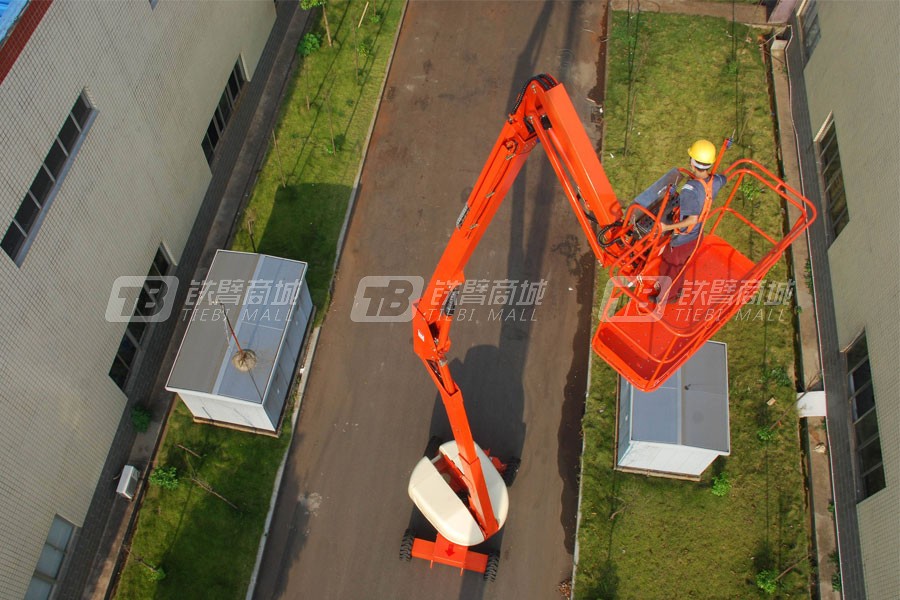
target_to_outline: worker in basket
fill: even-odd
[[[696,141],[689,149],[691,178],[683,187],[678,198],[680,210],[680,221],[673,223],[660,223],[660,232],[672,232],[671,238],[662,255],[659,274],[660,278],[649,300],[653,303],[672,303],[680,298],[684,281],[684,267],[696,249],[701,238],[705,219],[709,212],[714,198],[728,180],[724,175],[711,173],[716,160],[717,152],[716,146],[708,140],[701,139]]]

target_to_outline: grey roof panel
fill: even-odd
[[[730,452],[728,400],[727,361],[725,344],[708,342],[697,353],[681,370],[684,384],[683,401],[682,444],[689,446],[725,452]]]
[[[166,387],[217,395],[258,404],[263,402],[283,338],[307,267],[305,263],[263,255],[219,250],[209,270],[201,296],[197,299],[192,316],[168,380]],[[253,350],[257,363],[249,373],[237,369],[230,360],[239,351],[227,327],[229,321],[243,350]],[[223,307],[228,317],[227,323],[223,316]]]
[[[679,426],[680,412],[678,386],[679,377],[677,372],[655,391],[648,393],[633,389],[632,418],[632,440],[639,441],[670,443],[675,444],[679,443]]]
[[[706,343],[697,353],[659,388],[653,392],[642,392],[623,382],[620,389],[623,394],[631,393],[630,440],[637,441],[675,444],[718,451],[726,453],[730,452],[728,397],[727,351],[725,343],[711,342]],[[629,403],[623,398],[620,402],[620,407],[628,407]],[[619,430],[620,438],[630,432]],[[629,421],[620,417],[621,424]]]

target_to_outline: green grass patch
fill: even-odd
[[[795,394],[790,376],[793,364],[791,305],[749,305],[714,337],[728,344],[732,456],[717,460],[698,483],[640,476],[613,471],[617,375],[600,360],[593,361],[590,392],[583,424],[585,440],[582,517],[579,535],[580,552],[576,590],[578,599],[753,598],[767,595],[757,584],[759,573],[773,571],[779,576],[774,598],[808,598],[807,523],[797,418],[793,408]],[[604,166],[620,199],[632,198],[672,166],[687,166],[687,148],[698,137],[717,143],[734,132],[737,142],[725,157],[723,166],[741,157],[752,158],[775,170],[776,158],[765,71],[756,31],[740,26],[721,19],[645,13],[630,16],[616,12],[612,20]],[[746,188],[736,198],[735,207],[770,232],[782,231],[781,203],[765,193]],[[767,250],[760,238],[731,222],[719,232],[738,249],[756,260]],[[788,282],[786,262],[780,261],[766,278],[769,283]],[[600,273],[596,290],[605,289],[606,274]]]
[[[325,312],[339,235],[403,8],[401,0],[389,0],[372,3],[358,30],[363,4],[330,0],[327,13],[334,45],[328,46],[319,8],[312,15],[317,21],[310,32],[322,41],[317,50],[308,38],[298,51],[300,64],[290,83],[275,131],[276,146],[272,143],[231,249],[265,253],[307,262],[310,293],[321,317]],[[125,567],[118,585],[116,598],[192,598],[239,599],[245,596],[269,504],[276,471],[292,435],[288,418],[278,439],[193,423],[189,412],[180,402],[169,419],[166,437],[157,455],[157,465],[164,468],[153,479],[165,485],[151,485],[145,495]]]
[[[364,3],[329,0],[327,9],[333,46],[328,45],[320,9],[314,9],[313,16],[319,20],[310,32],[320,40],[320,47],[307,55],[311,44],[301,42],[298,52],[299,67],[289,86],[275,132],[277,147],[270,140],[270,149],[232,245],[233,250],[254,251],[307,262],[309,266],[307,278],[312,299],[318,310],[320,320],[325,314],[339,235],[375,108],[403,7],[401,0],[385,0],[371,4],[358,30]]]
[[[156,464],[165,469],[175,468],[177,486],[150,485],[144,497],[126,565],[117,588],[116,598],[243,598],[246,592],[269,504],[275,474],[290,438],[290,419],[286,420],[279,439],[194,424],[188,410],[179,402],[168,423],[166,438],[159,451]],[[204,489],[204,484],[225,500]]]

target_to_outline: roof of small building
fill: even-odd
[[[170,391],[192,391],[259,404],[263,402],[307,269],[306,263],[267,255],[218,250],[203,285],[197,293],[189,292],[188,301],[194,297],[193,312],[166,385]],[[239,353],[238,344],[242,350],[251,350],[256,364],[248,370],[241,370],[232,359]]]
[[[631,393],[630,441],[663,443],[707,449],[725,453],[730,452],[728,393],[727,351],[725,343],[709,341],[701,349],[659,388],[652,392],[641,392],[622,378],[620,390],[621,398]],[[628,436],[628,432],[620,432],[620,436]]]

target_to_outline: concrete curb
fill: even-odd
[[[291,419],[292,424],[291,437],[276,474],[268,512],[266,518],[245,600],[252,600],[254,595],[264,552],[283,478],[285,467],[290,453],[305,389],[310,375],[313,359],[322,325],[313,330],[308,352],[301,371],[301,383],[296,395],[297,399]],[[394,55],[408,5],[408,0],[404,5],[389,57],[373,115],[364,144],[364,148],[350,196],[344,220],[337,243],[337,249],[330,288],[333,288],[334,282],[358,192],[359,184],[377,117],[392,64]]]
[[[584,457],[586,446],[586,437],[583,431],[583,418],[582,420],[582,447],[579,472],[579,487],[577,509],[575,539],[573,555],[573,563],[570,599],[575,598],[575,589],[580,550],[579,539],[579,535],[582,518],[583,484],[584,478]],[[591,375],[593,363],[593,353],[589,347],[589,357],[586,382],[585,399],[586,404],[590,394],[591,384]]]
[[[574,545],[572,574],[569,599],[573,599],[577,596],[575,592],[580,553],[579,535],[582,519],[583,487],[584,483],[584,458],[586,447],[586,436],[584,432],[584,414],[581,422],[582,444],[579,471],[579,486],[576,517],[576,525]],[[588,350],[588,363],[585,393],[585,415],[591,390],[591,377],[595,356],[589,344]],[[604,78],[602,85],[603,103],[605,104],[608,85],[609,63],[608,44],[603,51],[603,59],[605,63],[603,72]],[[603,45],[608,43],[611,27],[611,1],[606,6],[603,19],[605,26]],[[605,142],[605,134],[606,128],[605,121],[600,134],[600,155],[602,159]],[[596,284],[596,262],[595,265],[595,276],[592,284]],[[591,313],[593,319],[594,306],[592,304]],[[591,298],[595,298],[594,293]]]
[[[270,532],[273,517],[283,478],[284,472],[290,451],[302,402],[318,340],[321,327],[316,327],[312,332],[306,359],[301,369],[301,379],[296,395],[296,401],[291,418],[291,439],[287,446],[276,474],[268,511],[258,549],[245,600],[252,600],[256,586],[267,539]]]
[[[333,267],[333,273],[329,291],[333,291],[334,280],[338,267],[352,215],[358,194],[360,179],[370,145],[372,136],[387,82],[391,69],[399,35],[402,30],[409,1],[404,4],[389,56],[374,112],[363,147],[363,151],[356,176],[352,187],[344,220],[337,243],[337,251]]]

